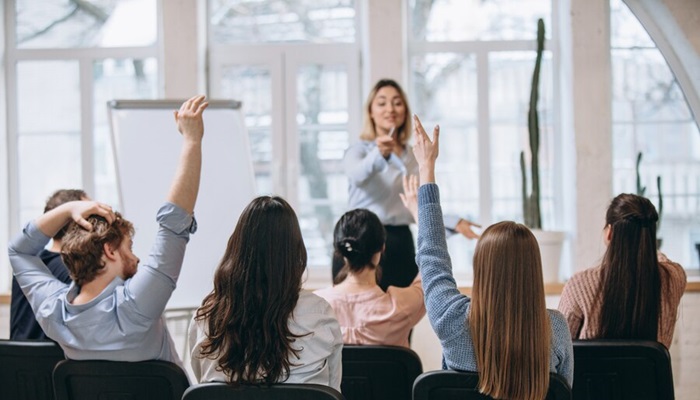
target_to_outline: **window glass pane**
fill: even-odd
[[[46,199],[55,191],[59,189],[82,188],[81,162],[81,138],[79,132],[49,132],[43,133],[21,135],[18,140],[19,155],[20,213],[20,224],[24,224],[40,215],[43,211]]]
[[[457,215],[477,221],[479,216],[479,188],[477,112],[477,81],[475,57],[471,55],[448,53],[431,53],[412,57],[412,85],[409,95],[413,112],[420,116],[424,126],[431,131],[432,127],[439,123],[441,128],[441,150],[435,170],[440,177],[441,202],[445,213]],[[470,272],[475,241],[466,241],[461,237],[455,237],[449,244],[455,269],[464,272]]]
[[[67,61],[19,62],[17,66],[18,112],[18,155],[20,224],[36,217],[42,212],[46,198],[55,190],[65,188],[78,188],[82,187],[81,161],[79,75],[77,62]]]
[[[661,177],[661,186],[663,197],[663,209],[658,237],[662,239],[662,251],[672,259],[687,268],[696,269],[699,261],[695,244],[700,242],[700,133],[678,84],[663,57],[637,19],[621,1],[615,0],[611,2],[611,18],[613,22],[612,51],[613,85],[613,188],[615,193],[636,192],[636,160],[638,151],[643,154],[640,170],[641,185],[646,187],[645,195],[658,207],[659,201],[656,177]]]
[[[491,148],[492,216],[494,221],[510,220],[523,221],[522,198],[522,183],[520,161],[520,152],[525,150],[526,160],[528,194],[531,189],[531,175],[528,167],[530,159],[528,120],[529,101],[533,71],[536,57],[536,52],[500,52],[489,54]],[[539,166],[542,222],[545,229],[554,229],[556,225],[553,203],[553,186],[554,160],[552,92],[551,53],[545,51],[543,55],[540,79],[538,108],[540,131]]]
[[[355,0],[303,0],[290,2],[281,0],[261,1],[237,0],[209,0],[210,39],[212,43],[219,44],[275,42],[346,43],[355,42]]]
[[[94,62],[93,67],[94,91],[94,153],[95,189],[94,198],[120,208],[118,196],[110,129],[107,113],[107,102],[113,100],[140,99],[153,99],[157,97],[157,62],[155,58],[143,59],[107,59]]]
[[[156,0],[85,0],[79,1],[57,0],[16,0],[16,45],[20,48],[49,48],[149,46],[155,43],[158,29]]]
[[[331,264],[333,228],[337,220],[347,209],[347,180],[342,164],[344,153],[349,144],[347,128],[348,116],[348,76],[344,66],[322,65],[307,65],[300,68],[297,75],[297,102],[298,106],[297,123],[299,132],[300,160],[301,166],[298,189],[300,210],[299,219],[308,253],[310,266],[328,268]]]
[[[550,26],[551,1],[541,0],[434,0],[409,0],[410,25],[409,29],[412,39],[420,41],[460,41],[483,40],[527,40],[536,38],[537,18],[543,18],[546,28]],[[548,30],[546,36],[551,37]]]
[[[227,65],[222,68],[222,79],[220,83],[220,92],[223,97],[242,101],[242,107],[245,118],[245,123],[248,130],[257,190],[258,194],[271,194],[274,190],[272,183],[272,170],[273,148],[271,132],[272,126],[272,99],[271,76],[270,71],[267,67],[254,65]]]

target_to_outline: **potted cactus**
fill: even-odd
[[[537,107],[539,96],[539,84],[542,56],[544,48],[545,31],[543,19],[539,19],[537,29],[537,56],[532,80],[528,114],[528,124],[530,155],[530,162],[529,169],[531,185],[528,192],[528,184],[525,152],[521,150],[520,159],[524,224],[530,228],[537,239],[540,247],[543,269],[543,278],[545,283],[559,282],[559,269],[563,242],[565,238],[565,232],[542,230],[542,226],[540,194],[539,163],[540,127]]]
[[[660,230],[662,218],[663,210],[663,197],[661,187],[661,176],[657,176],[656,179],[658,198],[658,204],[657,211],[658,215],[657,228],[657,237],[656,241],[657,249],[661,249],[660,248],[662,244],[662,239],[658,237]],[[642,152],[638,152],[637,156],[636,165],[636,194],[640,196],[644,196],[646,191],[646,187],[641,185],[640,165],[643,157]]]

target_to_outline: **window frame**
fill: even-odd
[[[34,61],[77,61],[79,66],[81,159],[82,189],[89,193],[94,193],[96,187],[94,170],[95,160],[93,115],[94,97],[93,62],[106,59],[136,59],[155,58],[158,62],[157,86],[159,95],[163,93],[163,76],[162,49],[163,45],[162,30],[162,17],[157,18],[157,29],[158,35],[153,45],[140,47],[115,47],[111,48],[95,47],[67,48],[28,48],[24,49],[16,47],[16,35],[15,0],[4,1],[2,9],[3,14],[4,56],[5,60],[3,75],[5,81],[6,121],[7,148],[0,148],[7,157],[7,188],[6,209],[1,209],[8,218],[6,229],[0,236],[3,249],[1,254],[6,255],[6,243],[21,227],[24,221],[20,221],[20,208],[19,156],[18,105],[17,66],[19,62]],[[0,292],[10,292],[12,275],[9,261],[5,255],[0,262]],[[162,0],[156,0],[156,15],[162,15]],[[3,235],[8,235],[6,240]]]

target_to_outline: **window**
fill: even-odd
[[[643,154],[640,169],[641,184],[647,188],[645,194],[659,209],[659,196],[656,177],[661,177],[661,190],[663,197],[663,208],[658,236],[662,241],[661,250],[670,258],[687,268],[698,266],[698,254],[694,244],[700,243],[700,133],[678,84],[660,52],[642,26],[626,5],[619,0],[611,0],[611,42],[613,77],[613,143],[614,193],[636,192],[636,162],[638,151]]]
[[[351,137],[356,137],[360,127],[359,66],[359,49],[356,28],[358,15],[356,2],[352,0],[329,0],[309,2],[210,0],[208,4],[210,93],[217,98],[232,98],[243,102],[243,111],[250,138],[258,194],[274,194],[284,196],[297,211],[308,254],[312,280],[329,282],[332,248],[332,233],[336,220],[347,210],[347,181],[342,168],[342,159]]]
[[[409,29],[410,85],[408,92],[413,108],[427,126],[441,125],[441,154],[436,168],[440,178],[442,202],[445,212],[469,217],[485,225],[502,220],[522,221],[521,180],[519,154],[523,149],[529,159],[527,116],[532,74],[535,65],[537,18],[544,18],[547,38],[558,29],[548,21],[555,21],[552,3],[545,1],[496,0],[482,2],[468,2],[456,0],[429,1],[409,0]],[[559,140],[556,134],[555,95],[555,67],[556,49],[554,41],[546,40],[540,82],[539,114],[541,134],[540,163],[543,227],[550,230],[561,227],[561,213],[554,199],[561,185],[554,168]],[[475,242],[456,237],[448,241],[456,273],[469,279]]]
[[[6,19],[5,32],[9,45],[6,49],[7,65],[6,75],[8,112],[7,116],[8,126],[10,235],[14,235],[24,223],[42,213],[46,197],[59,188],[82,188],[94,198],[118,206],[116,184],[107,116],[106,101],[113,99],[134,99],[155,98],[158,94],[158,24],[156,0],[99,0],[75,2],[15,0],[4,2],[5,14],[14,17]],[[9,271],[0,271],[0,291],[9,291]]]

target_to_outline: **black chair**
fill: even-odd
[[[419,356],[412,350],[404,347],[392,346],[357,345],[344,345],[342,352],[343,375],[340,389],[347,400],[410,400],[414,380],[422,373],[422,365]]]
[[[49,341],[20,341],[0,340],[0,399],[27,400],[50,400],[54,399],[52,380],[52,373],[56,364],[65,359],[63,351],[56,343]]]
[[[449,370],[443,370],[439,371],[432,371],[424,373],[417,378],[413,387],[413,400],[486,400],[493,399],[478,392],[478,374],[474,372],[460,372]],[[546,400],[571,400],[571,390],[564,378],[554,373],[550,373],[550,382]]]
[[[56,400],[180,400],[184,392],[189,386],[189,381],[185,373],[180,367],[173,363],[162,361],[127,362],[107,361],[82,361],[66,360],[59,363],[54,370],[53,377]]]
[[[224,383],[206,383],[193,386],[186,390],[181,400],[344,400],[345,398],[336,390],[328,386],[313,384],[287,384],[283,383],[266,386],[241,385],[234,387]]]
[[[633,399],[638,400],[659,399],[668,400],[674,398],[674,387],[669,353],[665,346],[654,341],[618,340],[575,340],[573,344],[574,350],[574,382],[572,390],[574,400],[622,400]]]

